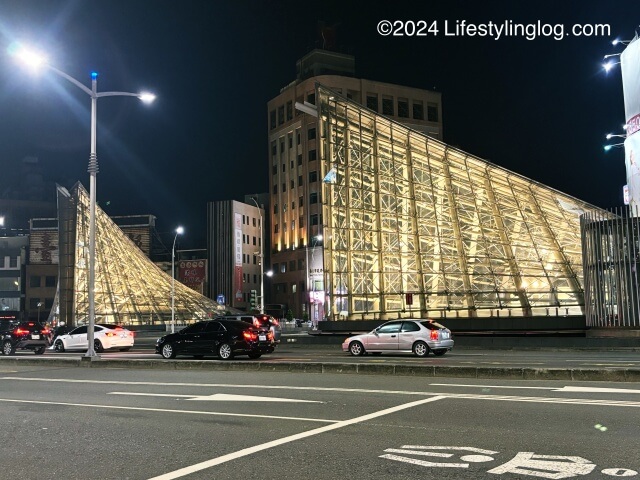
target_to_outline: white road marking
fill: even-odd
[[[217,465],[258,452],[323,433],[359,423],[400,411],[418,406],[445,398],[446,397],[437,396],[400,405],[351,419],[314,429],[309,431],[296,434],[244,449],[203,462],[196,464],[155,477],[148,480],[171,480],[185,476],[195,472],[210,468]]]
[[[536,387],[514,386],[482,385],[462,384],[431,383],[428,385],[436,386],[459,387],[485,388],[508,389],[521,389],[542,390],[546,390],[560,392],[573,392],[596,393],[640,393],[639,389],[602,388],[598,387],[566,386],[561,388],[553,387]]]
[[[510,386],[488,385],[462,384],[455,384],[435,383],[431,383],[428,385],[436,386],[459,387],[487,388],[493,388],[516,389],[521,389],[544,390],[555,390],[557,387],[541,387],[519,386]]]
[[[252,396],[244,395],[222,394],[221,393],[201,396],[196,395],[174,394],[146,393],[130,392],[108,392],[108,394],[115,395],[145,396],[183,398],[195,401],[231,401],[254,402],[287,402],[310,403],[326,403],[321,401],[280,398],[276,397]]]
[[[565,386],[565,387],[555,390],[560,392],[564,391],[569,392],[574,392],[597,393],[634,393],[636,394],[640,393],[640,389],[630,389],[608,388],[589,387],[571,386]]]
[[[181,413],[219,416],[242,417],[285,420],[291,420],[326,423],[339,423],[339,420],[320,419],[297,417],[292,417],[269,415],[245,414],[222,412],[217,412],[190,410],[166,409],[143,407],[134,407],[107,405],[89,404],[62,402],[9,399],[4,399],[0,398],[0,402],[54,405],[84,407],[104,409],[129,410],[140,411],[170,413]]]

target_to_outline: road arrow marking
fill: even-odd
[[[108,394],[117,395],[144,396],[183,398],[188,400],[203,401],[226,401],[249,402],[282,402],[305,403],[325,403],[321,401],[317,401],[296,399],[291,399],[275,397],[250,396],[246,395],[220,394],[204,395],[200,396],[194,395],[149,393],[129,392],[108,392]]]

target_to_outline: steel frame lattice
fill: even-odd
[[[171,319],[171,278],[146,256],[135,244],[109,217],[104,211],[96,207],[96,254],[95,307],[96,323],[120,323],[130,325],[140,324],[169,323]],[[89,196],[83,186],[77,183],[71,194],[58,187],[59,207],[67,210],[59,216],[64,219],[60,225],[61,253],[61,270],[62,286],[59,291],[62,319],[71,325],[87,321],[88,313]],[[175,286],[175,320],[180,323],[190,323],[226,311],[223,306],[176,281]]]
[[[492,316],[503,310],[505,315],[518,316],[560,314],[582,314],[584,305],[579,217],[582,212],[602,210],[551,188],[449,146],[375,113],[317,84],[317,99],[320,133],[320,162],[322,179],[333,168],[336,173],[335,181],[323,183],[324,282],[326,293],[325,311],[330,319],[396,318],[452,312],[461,317]]]

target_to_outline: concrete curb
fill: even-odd
[[[533,380],[588,381],[617,382],[640,382],[640,368],[623,368],[602,370],[594,369],[512,367],[496,367],[391,365],[369,364],[306,362],[279,362],[196,360],[100,359],[81,357],[77,359],[69,359],[14,357],[0,357],[0,366],[36,366],[59,367],[151,369],[229,371],[276,372],[330,374],[390,375],[441,378],[445,377],[487,379]]]

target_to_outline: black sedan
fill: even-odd
[[[271,353],[275,348],[275,342],[272,331],[266,329],[258,328],[238,320],[231,320],[217,319],[198,322],[188,326],[178,332],[166,335],[158,339],[156,343],[155,352],[166,359],[174,358],[178,355],[189,355],[199,359],[205,356],[216,356],[223,360],[230,360],[236,355],[247,355],[253,359],[259,358],[262,354]]]

